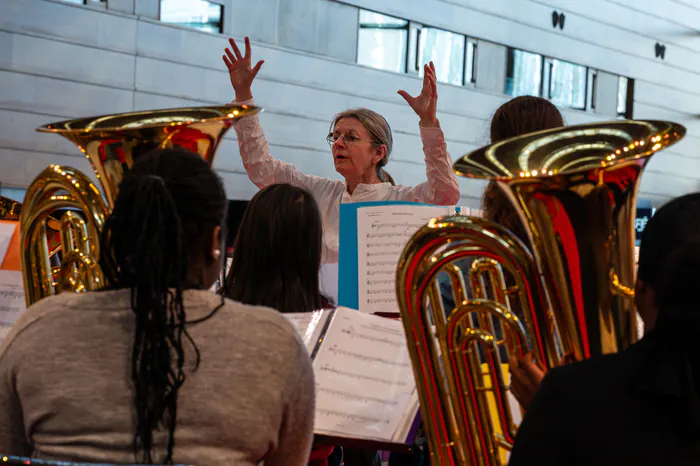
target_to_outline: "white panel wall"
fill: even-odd
[[[254,58],[267,60],[253,89],[258,104],[266,108],[261,118],[274,154],[308,172],[335,178],[325,138],[332,115],[349,107],[368,106],[385,115],[395,131],[396,146],[388,169],[399,183],[414,184],[424,181],[424,166],[416,117],[396,93],[399,88],[417,93],[421,82],[414,77],[370,69],[355,64],[358,6],[458,32],[479,39],[476,88],[440,85],[439,116],[453,157],[487,143],[489,117],[508,98],[502,94],[505,46],[516,47],[600,69],[599,80],[606,95],[614,94],[614,74],[636,79],[634,118],[670,119],[689,126],[689,136],[677,146],[656,156],[644,174],[641,195],[659,204],[674,196],[700,188],[700,118],[700,36],[695,33],[700,22],[700,5],[669,0],[342,0],[221,0],[225,7],[224,30],[238,39],[250,34],[254,41]],[[158,0],[110,0],[108,8],[65,3],[59,0],[0,0],[0,182],[4,188],[24,188],[49,163],[69,164],[88,172],[90,168],[75,147],[58,136],[35,133],[35,127],[64,118],[156,108],[221,103],[234,98],[221,59],[226,37],[158,23]],[[249,197],[256,191],[244,173],[233,134],[228,133],[215,162],[232,198]],[[615,108],[609,104],[597,106],[599,114],[562,109],[568,124],[608,119]],[[464,205],[477,206],[484,185],[480,181],[460,180]],[[565,30],[552,29],[551,14],[555,9],[566,14]],[[655,42],[666,44],[665,61],[654,57]]]

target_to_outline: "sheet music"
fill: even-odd
[[[321,434],[386,441],[405,441],[397,438],[397,432],[407,430],[401,425],[407,418],[412,422],[416,415],[415,386],[412,368],[406,345],[403,326],[399,321],[366,314],[344,308],[338,308],[325,335],[323,344],[313,363],[316,380],[316,408],[315,431]],[[412,409],[412,413],[405,413]]]
[[[26,310],[25,296],[23,285],[23,280],[21,272],[17,271],[0,270],[0,325],[12,325],[23,311]]]
[[[449,215],[453,208],[418,205],[393,205],[361,208],[357,210],[358,220],[358,295],[359,309],[366,313],[385,312],[398,312],[395,289],[395,280],[397,265],[406,243],[417,230],[429,222],[432,218]]]
[[[331,310],[319,310],[314,312],[292,313],[283,314],[294,326],[307,349],[308,355],[312,355],[314,349],[320,338],[328,318],[335,311]]]
[[[0,266],[3,262],[5,257],[11,240],[15,230],[19,222],[9,221],[2,221],[0,224]]]

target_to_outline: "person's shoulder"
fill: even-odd
[[[201,292],[206,294],[206,298],[210,303],[209,307],[221,305],[222,307],[215,318],[224,320],[221,325],[233,332],[244,334],[250,337],[278,345],[303,346],[299,337],[291,322],[278,311],[267,307],[247,305],[209,292]]]
[[[84,293],[80,293],[64,292],[56,295],[46,297],[29,306],[18,318],[14,323],[0,346],[0,354],[4,353],[7,349],[18,341],[20,336],[41,327],[45,327],[46,325],[53,326],[56,318],[73,309],[93,300],[96,292]]]
[[[567,393],[569,397],[575,398],[585,392],[586,397],[599,396],[606,397],[610,390],[619,385],[625,384],[637,364],[644,349],[637,344],[620,352],[599,356],[553,368],[546,375],[542,385],[556,390],[560,397]]]

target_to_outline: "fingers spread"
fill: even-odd
[[[232,66],[232,64],[231,62],[227,56],[228,55],[223,55],[222,57],[225,64],[229,70]]]
[[[251,46],[250,41],[248,37],[245,37],[245,58],[250,59],[252,54],[251,53]]]
[[[226,48],[225,51],[231,64],[235,63],[237,60],[235,56],[232,51],[228,48]]]
[[[235,54],[235,57],[238,59],[242,59],[243,57],[234,39],[230,38],[232,39],[229,39],[230,44]]]
[[[410,105],[413,99],[407,92],[403,90],[399,90],[398,93],[398,94],[402,96],[406,101]]]
[[[264,63],[264,60],[262,60],[258,62],[252,70],[253,78],[257,75],[261,68]]]

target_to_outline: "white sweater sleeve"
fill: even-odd
[[[270,149],[257,114],[236,120],[233,125],[237,135],[239,149],[244,167],[251,181],[260,189],[276,183],[287,183],[307,189],[317,198],[323,198],[335,185],[338,181],[303,173],[297,170],[295,166],[277,159],[271,155]],[[245,102],[236,102],[237,105],[254,105],[253,99]]]
[[[452,160],[447,148],[442,130],[438,127],[420,127],[420,131],[425,157],[427,181],[414,187],[404,186],[397,186],[392,188],[394,198],[411,201],[439,205],[456,205],[460,198],[460,193],[456,175],[452,167]]]

